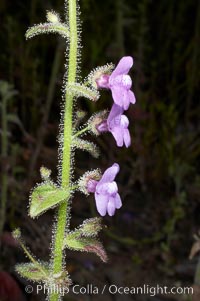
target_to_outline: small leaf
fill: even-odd
[[[87,87],[83,84],[76,83],[74,84],[68,84],[67,88],[70,92],[78,97],[84,97],[89,99],[93,101],[97,101],[99,99],[100,95],[97,89]]]
[[[108,258],[103,246],[100,242],[96,240],[92,244],[85,246],[85,251],[94,253],[98,256],[100,257],[103,262],[107,262],[108,260]]]
[[[97,235],[102,228],[102,223],[101,225],[102,219],[100,218],[94,217],[96,218],[91,218],[84,221],[82,225],[81,225],[79,229],[80,229],[82,235],[88,237],[92,237]]]
[[[66,239],[65,237],[64,248],[67,246],[67,247],[72,249],[75,250],[80,250],[80,251],[84,249],[83,241],[78,240],[78,238],[80,234],[77,230],[76,232],[74,232],[68,235]]]
[[[66,189],[59,188],[52,183],[51,182],[47,182],[37,186],[33,191],[30,197],[30,212],[29,212],[31,217],[34,218],[49,209],[55,206],[59,203],[69,198],[70,194],[69,190],[64,190]]]
[[[26,39],[28,39],[41,34],[50,33],[57,33],[64,37],[64,38],[68,38],[69,36],[69,30],[66,24],[62,23],[52,23],[46,22],[48,23],[39,24],[31,27],[27,30],[25,35],[26,37]]]
[[[38,263],[26,263],[22,264],[17,264],[15,267],[16,271],[23,277],[33,281],[40,281],[48,279],[49,273],[50,273],[48,264],[46,263],[42,264]]]
[[[93,157],[98,158],[99,156],[99,150],[97,146],[92,142],[90,142],[86,140],[81,139],[76,137],[77,138],[74,138],[73,142],[73,146],[82,150],[88,151]]]
[[[107,255],[103,247],[103,246],[97,239],[85,237],[80,237],[82,236],[77,237],[78,231],[67,235],[67,236],[64,241],[64,247],[68,247],[70,249],[74,250],[90,252],[94,253],[101,258],[102,261],[106,262],[107,260]]]

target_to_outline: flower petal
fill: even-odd
[[[106,215],[108,200],[108,196],[106,195],[95,193],[95,197],[96,205],[97,210],[101,216],[105,216]]]
[[[115,181],[112,182],[102,183],[97,187],[96,188],[96,192],[99,194],[104,194],[104,195],[108,194],[110,195],[114,193],[117,193],[118,189],[117,185]]]
[[[97,187],[104,183],[113,182],[113,180],[114,180],[116,176],[119,171],[120,168],[118,164],[116,163],[114,163],[111,167],[106,170],[103,175],[99,182],[98,181]]]
[[[109,200],[108,205],[107,203],[107,208],[108,214],[109,216],[113,216],[115,212],[115,201],[114,197],[110,197]]]
[[[121,107],[125,110],[127,110],[128,109],[130,104],[130,100],[132,100],[132,94],[128,94],[131,92],[129,91],[127,91],[124,87],[114,86],[111,89],[113,99],[115,103],[116,104]]]
[[[120,125],[121,117],[121,116],[123,112],[123,108],[121,106],[117,105],[114,103],[109,114],[107,119],[108,127],[111,128],[117,125]]]
[[[116,104],[121,107],[123,107],[122,99],[125,91],[127,91],[124,88],[116,85],[114,86],[112,86],[111,90],[113,99],[115,103]]]
[[[112,134],[116,141],[118,147],[122,147],[123,145],[123,140],[124,142],[123,135],[124,129],[120,127],[114,127],[111,131]]]
[[[126,115],[122,114],[124,115],[121,115],[121,123],[120,124],[123,129],[127,129],[129,125],[129,121]]]
[[[125,145],[127,148],[129,147],[131,143],[131,139],[130,134],[128,129],[124,129],[124,133],[123,137]]]
[[[121,208],[122,204],[121,198],[119,194],[117,193],[115,197],[115,206],[117,209]]]
[[[126,110],[129,108],[130,102],[132,98],[131,97],[132,93],[131,95],[130,90],[129,91],[125,90],[124,90],[122,95],[123,95],[121,102],[122,102],[122,105],[125,111]]]
[[[129,99],[130,103],[135,104],[136,103],[136,99],[134,94],[130,89],[129,91]]]
[[[127,56],[125,57],[124,57],[120,60],[118,64],[112,73],[110,77],[112,79],[114,77],[119,76],[117,75],[127,74],[132,66],[133,64],[133,58],[131,56]]]

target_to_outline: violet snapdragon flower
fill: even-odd
[[[129,121],[126,115],[123,114],[123,109],[117,105],[115,104],[113,104],[107,120],[108,130],[111,132],[115,139],[118,147],[122,147],[124,143],[126,147],[129,147],[131,143],[131,139],[130,134],[128,129],[129,123]]]
[[[118,188],[116,183],[114,180],[116,176],[119,171],[119,165],[115,162],[111,167],[106,170],[103,175],[99,181],[93,180],[89,180],[87,184],[87,188],[88,192],[91,192],[95,194],[95,198],[97,210],[101,216],[105,216],[107,212],[109,216],[113,216],[115,212],[115,210],[120,208],[122,205],[121,199],[118,193]]]
[[[126,110],[129,108],[130,103],[135,103],[136,101],[134,94],[134,93],[130,90],[132,86],[132,82],[131,78],[128,74],[129,71],[133,64],[133,58],[129,56],[126,56],[121,59],[111,75],[105,74],[103,75],[98,79],[96,81],[98,88],[106,88],[111,90],[113,99],[116,104]]]
[[[128,117],[123,114],[124,111],[123,108],[115,104],[113,104],[113,105],[107,119],[102,122],[97,126],[97,130],[100,132],[107,132],[107,131],[111,132],[116,141],[118,147],[122,147],[125,144],[126,147],[129,147],[131,143],[131,139],[130,134],[128,129],[129,123]]]

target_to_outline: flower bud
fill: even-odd
[[[51,170],[47,169],[46,167],[42,166],[40,169],[41,178],[44,180],[49,180],[49,178],[51,174]]]
[[[12,233],[12,235],[15,240],[19,240],[21,237],[21,232],[19,228],[15,229]]]
[[[107,65],[100,67],[98,67],[92,71],[91,72],[88,76],[87,80],[90,84],[92,86],[96,89],[102,87],[103,89],[103,87],[107,88],[107,85],[109,76],[114,68],[114,65],[112,64],[107,64]]]
[[[99,133],[105,132],[109,131],[108,130],[107,120],[105,120],[101,122],[97,127],[97,129]]]
[[[80,110],[76,112],[76,117],[81,120],[84,118],[85,118],[85,117],[87,114],[88,113],[82,110]]]
[[[96,180],[90,179],[87,183],[87,191],[90,193],[94,193],[96,188],[97,182]]]
[[[95,189],[97,182],[101,177],[101,174],[99,169],[97,169],[95,170],[86,172],[79,180],[78,182],[79,190],[83,192],[85,195],[89,195],[89,193],[93,192],[94,188]]]
[[[109,75],[105,74],[101,75],[97,80],[96,78],[96,83],[98,88],[108,88],[109,86],[108,87],[109,81]]]
[[[106,109],[95,114],[88,120],[88,124],[90,128],[90,130],[93,134],[98,135],[102,132],[108,131],[107,127],[107,123],[106,120],[108,116],[108,112]]]

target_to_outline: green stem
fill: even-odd
[[[2,234],[5,222],[6,207],[7,195],[7,191],[8,183],[6,167],[8,143],[7,138],[7,101],[6,97],[2,97],[2,109],[1,107],[2,115],[2,153],[1,151],[2,159],[2,163],[4,159],[5,161],[5,166],[4,171],[2,174],[2,189],[1,200],[0,219],[0,235]]]
[[[71,192],[72,191],[75,190],[79,188],[79,185],[74,185],[70,187]]]
[[[67,188],[70,184],[71,172],[71,155],[72,133],[72,124],[73,102],[73,96],[68,93],[67,90],[65,99],[64,122],[63,142],[62,151],[62,186]],[[63,252],[62,247],[66,229],[67,220],[69,216],[68,208],[69,200],[65,200],[67,201],[62,202],[58,210],[57,225],[55,237],[55,243],[53,253],[53,272],[58,273],[62,271],[63,259]],[[77,9],[76,4],[76,0],[68,0],[68,6],[70,34],[69,62],[68,71],[68,83],[74,83],[76,79],[77,65],[78,36],[77,31],[77,17],[76,13]],[[50,296],[50,301],[56,301],[60,298],[58,293],[52,293]]]
[[[28,250],[25,245],[22,241],[19,241],[20,244],[24,252],[31,261],[31,262],[35,264],[36,267],[38,267],[38,269],[42,272],[45,277],[46,277],[46,273],[44,269],[42,267],[37,261],[38,260],[35,260]]]
[[[77,132],[73,135],[73,138],[77,137],[86,132],[90,129],[90,126],[88,126],[86,127],[81,130]]]

